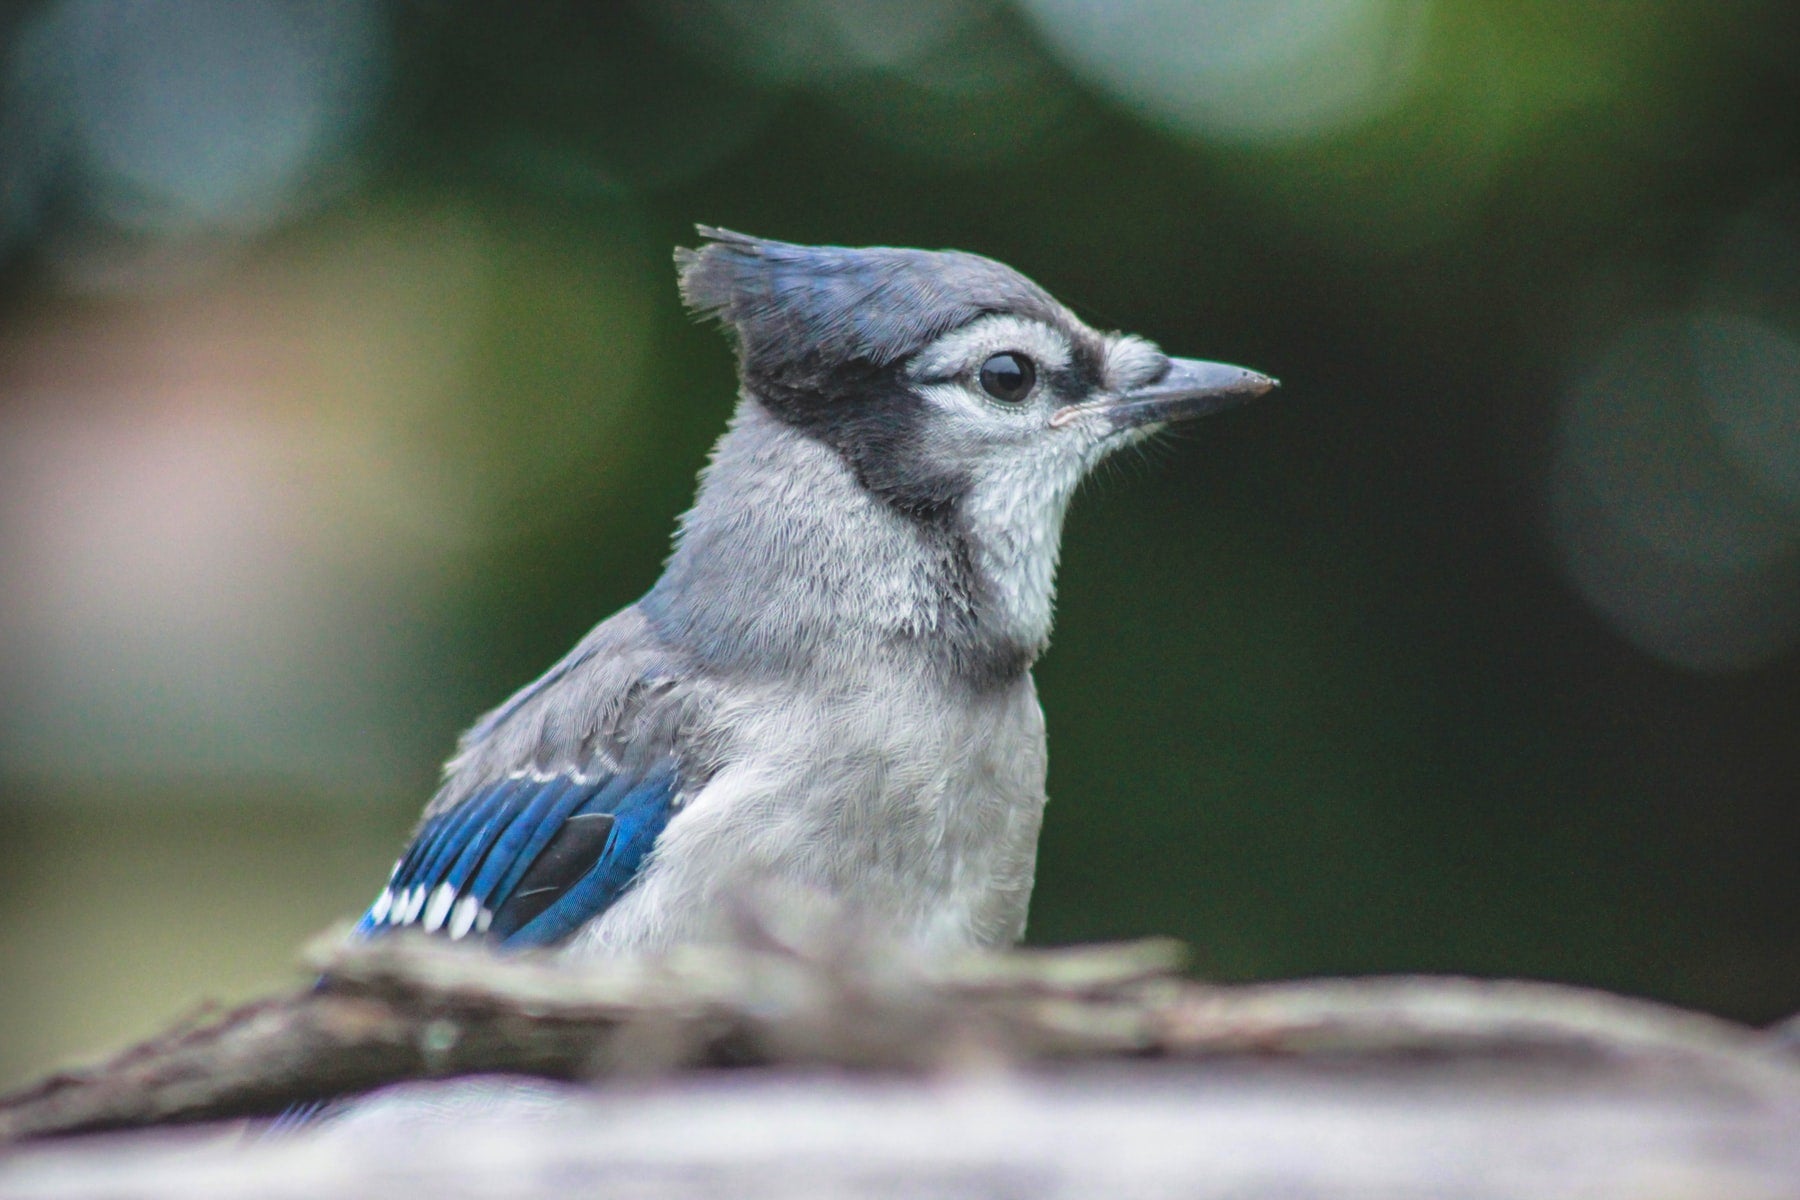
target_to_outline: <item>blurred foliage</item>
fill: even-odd
[[[699,220],[795,241],[965,247],[1013,263],[1098,323],[1281,376],[1279,399],[1210,422],[1105,473],[1068,527],[1057,645],[1038,670],[1054,762],[1031,937],[1042,942],[1154,932],[1188,938],[1222,978],[1404,969],[1519,974],[1595,983],[1763,1021],[1800,1000],[1800,257],[1800,22],[1790,4],[1669,0],[1627,6],[1440,0],[781,0],[617,4],[39,0],[0,15],[0,682],[10,700],[0,723],[0,1077],[150,1026],[200,994],[237,994],[280,975],[300,934],[367,901],[458,729],[648,585],[734,392],[726,346],[680,313],[667,256]]]

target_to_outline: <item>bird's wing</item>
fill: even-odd
[[[645,769],[547,772],[523,769],[472,790],[459,802],[437,809],[422,823],[384,888],[357,928],[366,936],[401,927],[416,927],[455,939],[476,934],[510,946],[548,945],[562,940],[611,904],[626,889],[674,811],[679,786],[674,762],[662,759]]]

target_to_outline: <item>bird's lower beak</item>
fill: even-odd
[[[1192,359],[1170,358],[1168,370],[1158,381],[1101,401],[1061,410],[1051,420],[1057,426],[1090,412],[1104,415],[1116,430],[1193,419],[1233,407],[1265,394],[1279,385],[1277,380],[1254,371],[1231,365]]]

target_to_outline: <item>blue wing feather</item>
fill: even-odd
[[[547,945],[562,941],[593,916],[606,908],[626,890],[672,814],[673,771],[656,774],[619,796],[596,796],[596,802],[603,800],[613,820],[602,853],[571,884],[538,913],[515,928],[504,908],[496,917],[492,930],[508,944]],[[575,816],[585,815],[590,806],[585,806]]]
[[[558,830],[588,795],[573,778],[565,777],[544,786],[531,796],[519,818],[511,823],[481,868],[470,890],[484,907],[497,907],[500,900],[511,895],[523,874],[536,859]]]
[[[679,784],[673,765],[665,762],[648,771],[544,776],[523,772],[477,789],[459,803],[426,819],[400,860],[386,888],[357,927],[365,936],[414,925],[455,938],[481,933],[504,945],[551,945],[566,938],[613,903],[629,887],[673,812]]]
[[[446,815],[452,818],[444,823],[444,827],[414,881],[428,885],[443,881],[456,860],[473,839],[483,821],[503,803],[503,788],[496,785],[490,785]]]

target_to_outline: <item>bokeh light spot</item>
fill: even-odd
[[[1651,655],[1694,669],[1715,670],[1752,666],[1787,648],[1800,633],[1800,533],[1743,478],[1718,437],[1702,376],[1735,377],[1741,390],[1769,360],[1766,344],[1741,341],[1734,346],[1720,336],[1718,320],[1684,315],[1649,318],[1616,337],[1575,380],[1565,397],[1557,431],[1550,480],[1550,517],[1554,539],[1571,581],[1617,631]],[[1696,346],[1711,340],[1706,354],[1696,354]]]
[[[1318,135],[1367,119],[1403,99],[1416,66],[1426,5],[1417,0],[1127,0],[1102,5],[1080,0],[1022,0],[1021,8],[1033,19],[1046,42],[1080,75],[1134,109],[1188,134],[1214,139],[1259,142]]]
[[[708,49],[752,76],[774,83],[813,84],[862,70],[901,70],[938,52],[979,6],[966,0],[772,0],[653,0],[644,10],[691,43]]]
[[[1732,314],[1708,313],[1695,318],[1691,331],[1699,388],[1728,453],[1754,486],[1800,518],[1800,338],[1753,318]]]
[[[1067,86],[1013,12],[993,0],[851,0],[781,0],[767,5],[735,0],[680,0],[644,9],[681,45],[701,48],[748,80],[808,91],[845,115],[860,131],[906,157],[954,167],[1018,158],[1087,129],[1078,94]]]
[[[289,212],[361,127],[377,97],[386,59],[385,27],[367,0],[300,5],[274,0],[193,0],[149,5],[122,5],[99,0],[65,0],[46,9],[23,41],[34,61],[14,95],[16,101],[42,110],[33,118],[41,142],[65,147],[82,207],[108,223],[144,231],[176,232],[206,227],[260,230]]]
[[[0,770],[77,783],[158,773],[189,779],[276,776],[348,796],[386,785],[419,762],[417,704],[395,701],[429,669],[431,631],[468,585],[453,568],[481,548],[555,521],[604,490],[627,486],[653,310],[646,291],[663,273],[625,221],[605,231],[496,223],[465,202],[412,198],[365,206],[152,305],[51,305],[0,340],[0,548],[16,570],[0,574],[0,672],[13,703],[0,721]]]

